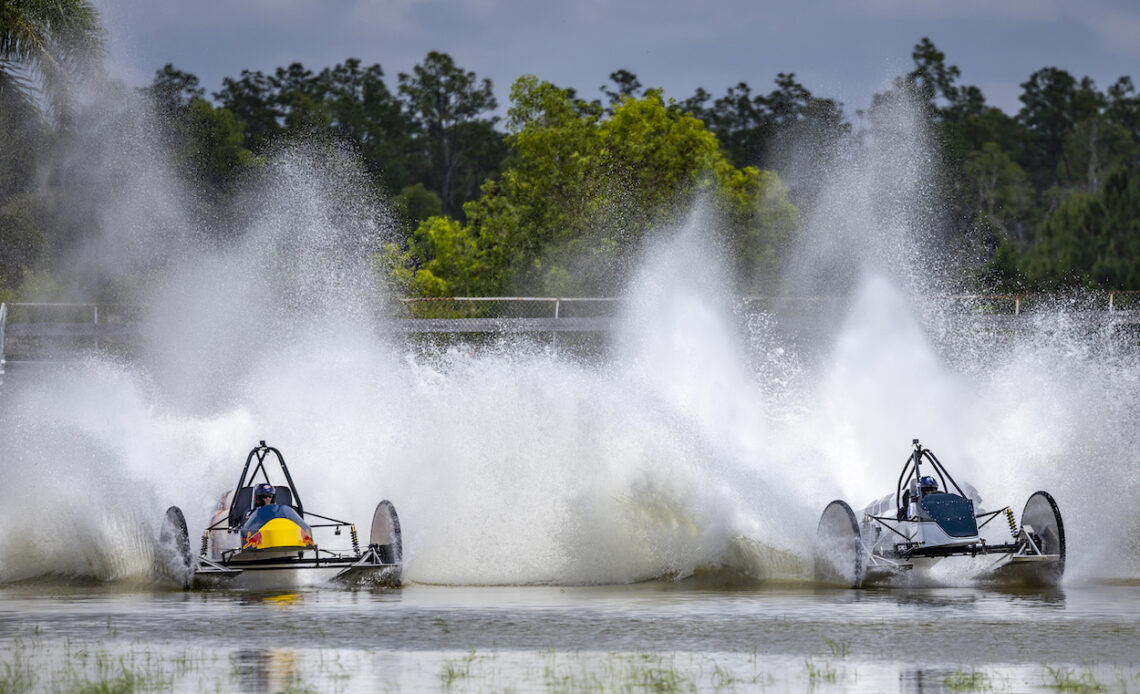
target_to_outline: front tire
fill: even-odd
[[[386,564],[402,564],[402,537],[399,519],[393,504],[387,500],[382,500],[376,507],[373,518],[370,535],[370,545],[376,547],[377,551],[382,562]]]
[[[1030,538],[1042,554],[1058,556],[1057,561],[1051,563],[1042,575],[1042,579],[1052,586],[1060,582],[1064,572],[1066,557],[1066,546],[1064,525],[1057,503],[1049,493],[1044,491],[1037,491],[1030,496],[1025,506],[1021,519],[1023,533]]]
[[[862,584],[865,573],[865,558],[858,523],[850,506],[842,500],[834,500],[826,507],[821,516],[818,527],[814,557],[816,581],[841,585],[858,589]]]

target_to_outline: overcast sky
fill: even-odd
[[[756,93],[768,93],[778,72],[791,72],[817,96],[840,99],[849,113],[869,105],[871,95],[911,68],[910,50],[926,35],[962,70],[961,83],[979,85],[988,102],[1012,113],[1019,108],[1020,85],[1036,70],[1051,65],[1094,79],[1102,91],[1123,74],[1140,83],[1140,0],[563,0],[193,0],[94,0],[107,29],[113,74],[136,86],[149,83],[155,71],[168,62],[198,76],[209,93],[220,89],[223,78],[249,69],[267,72],[296,61],[315,71],[355,56],[367,64],[380,63],[393,90],[398,72],[407,72],[432,49],[449,53],[462,68],[492,80],[502,108],[512,80],[528,72],[559,86],[576,88],[582,98],[597,98],[610,73],[620,68],[634,72],[645,86],[664,87],[666,96],[684,99],[702,86],[716,98],[737,82],[746,81]]]

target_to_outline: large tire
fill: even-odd
[[[387,500],[383,500],[376,507],[373,518],[370,535],[370,545],[376,548],[382,562],[386,564],[402,564],[402,539],[399,518],[393,505]]]
[[[857,588],[861,586],[865,573],[865,557],[858,524],[854,513],[848,504],[841,500],[835,500],[827,506],[821,516],[817,530],[817,539],[814,555],[816,580],[823,582]]]
[[[189,587],[194,574],[194,559],[190,547],[187,525],[182,511],[176,506],[171,506],[166,511],[159,538],[159,557],[166,574],[184,587]]]
[[[1022,528],[1033,540],[1042,553],[1059,557],[1058,561],[1051,563],[1049,567],[1042,575],[1043,580],[1054,585],[1060,582],[1065,568],[1066,548],[1064,525],[1058,506],[1053,497],[1045,491],[1037,491],[1030,496],[1026,504],[1021,517]]]

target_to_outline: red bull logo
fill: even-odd
[[[268,521],[256,531],[245,535],[242,549],[300,548],[310,548],[314,546],[310,532],[288,518],[273,518]]]

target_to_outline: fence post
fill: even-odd
[[[560,306],[561,298],[555,298],[554,311],[554,318],[557,322],[560,312]],[[553,349],[557,354],[558,344],[558,332],[556,330],[552,332],[552,345]]]
[[[6,326],[7,308],[7,304],[0,302],[0,376],[4,373],[5,354],[4,343],[5,330]]]

